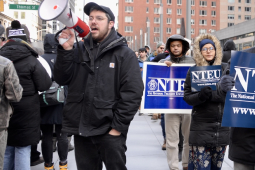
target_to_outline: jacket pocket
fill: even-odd
[[[109,109],[113,108],[113,107],[115,103],[114,101],[104,101],[100,99],[96,98],[95,97],[93,103],[96,108],[104,108]]]

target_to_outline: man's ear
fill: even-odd
[[[114,25],[114,21],[110,21],[109,24],[108,28],[109,27],[110,30]]]

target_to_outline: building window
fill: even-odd
[[[156,42],[156,43],[160,41],[160,38],[158,37],[154,37],[154,42]]]
[[[160,4],[160,0],[154,0],[154,4]]]
[[[251,3],[251,0],[245,0],[245,3]]]
[[[205,10],[200,10],[200,16],[206,16],[207,15],[207,11]]]
[[[125,26],[125,32],[133,32],[133,27],[131,26]]]
[[[18,16],[18,12],[16,11],[14,11],[14,17],[15,19],[19,19]]]
[[[167,18],[167,24],[171,24],[171,18]]]
[[[241,20],[241,15],[238,15],[238,19]]]
[[[251,15],[245,15],[244,19],[245,17],[245,20],[250,20],[251,19]]]
[[[132,2],[133,4],[133,0],[125,0],[125,2]]]
[[[176,34],[180,34],[180,28],[177,28],[176,30]]]
[[[195,10],[193,8],[191,11],[191,15],[195,15]]]
[[[156,17],[154,19],[154,23],[160,23],[160,18]]]
[[[133,17],[131,16],[126,16],[125,18],[125,22],[133,22]]]
[[[241,3],[241,0],[238,0],[238,3]]]
[[[216,20],[212,20],[211,24],[212,26],[216,26]]]
[[[146,13],[149,13],[149,9],[150,8],[146,7]]]
[[[180,25],[181,23],[181,19],[179,18],[177,18],[177,24]]]
[[[228,27],[233,26],[235,24],[233,23],[228,23]]]
[[[159,33],[160,32],[160,28],[158,27],[154,27],[154,33]]]
[[[172,0],[167,0],[167,4],[170,5],[172,4]]]
[[[191,0],[191,6],[195,6],[195,0]]]
[[[234,11],[234,6],[228,6],[228,11]]]
[[[206,8],[207,4],[207,1],[200,1],[200,6],[205,6]]]
[[[199,20],[199,25],[207,25],[207,20]]]
[[[146,0],[146,3],[149,3],[149,0]]]
[[[126,36],[127,43],[128,42],[132,42],[133,38],[132,36]]]
[[[133,6],[125,6],[125,12],[133,12]]]
[[[193,19],[191,19],[191,25],[194,25],[195,24],[195,20]]]
[[[199,34],[201,34],[206,33],[206,29],[199,29]]]
[[[182,9],[177,9],[177,15],[181,15],[182,13]]]
[[[212,7],[216,7],[216,2],[214,0],[211,4]]]
[[[211,34],[212,33],[216,31],[215,29],[210,29]]]
[[[154,14],[159,14],[159,8],[154,8]]]
[[[216,16],[216,11],[211,11],[211,15],[214,16]]]
[[[195,31],[193,27],[191,30],[191,34],[195,34]]]
[[[171,34],[171,28],[166,28],[166,30],[167,34]]]
[[[251,12],[251,7],[245,7],[245,12]]]
[[[167,14],[172,14],[172,9],[171,8],[167,8]]]
[[[234,19],[234,16],[236,15],[232,14],[228,14],[228,19]]]
[[[177,5],[182,5],[182,0],[177,0]]]
[[[241,12],[241,6],[239,6],[238,9],[239,12]]]
[[[236,1],[234,0],[228,0],[229,3],[234,3]]]
[[[21,19],[25,19],[25,12],[21,12]]]

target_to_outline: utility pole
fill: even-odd
[[[190,40],[191,40],[191,0],[187,0],[186,3],[186,38]]]
[[[160,20],[160,41],[164,42],[163,41],[163,5],[162,0],[161,0],[160,9],[159,8]]]
[[[143,44],[142,46],[143,43],[142,42],[143,37],[142,32],[143,32],[141,28],[140,30],[140,47],[138,48],[142,48]]]
[[[148,44],[151,48],[150,43],[150,21],[148,19],[147,24],[147,46]]]

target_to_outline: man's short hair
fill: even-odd
[[[140,47],[139,52],[143,52],[147,53],[147,52],[146,48],[141,48]]]

